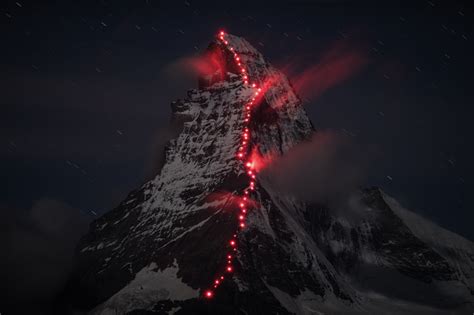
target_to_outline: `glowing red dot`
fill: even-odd
[[[205,293],[205,297],[208,298],[212,298],[213,296],[213,292],[211,290],[207,290]]]

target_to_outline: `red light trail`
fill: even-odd
[[[249,75],[242,62],[235,48],[229,45],[229,41],[225,38],[226,35],[224,31],[220,31],[217,36],[221,43],[223,43],[225,48],[229,50],[233,54],[234,60],[237,66],[244,84],[255,90],[252,97],[244,107],[244,128],[242,131],[241,143],[237,150],[236,157],[241,163],[249,179],[249,186],[243,190],[243,195],[240,200],[236,216],[239,229],[229,241],[227,249],[231,252],[237,252],[237,233],[246,227],[245,221],[249,208],[256,203],[250,199],[250,192],[255,190],[256,170],[254,161],[251,157],[256,155],[248,153],[255,152],[255,148],[252,148],[250,144],[250,133],[249,124],[251,117],[252,106],[255,106],[257,101],[256,98],[262,93],[262,89],[258,87],[256,83],[249,83]],[[214,297],[214,290],[216,290],[226,277],[222,274],[218,274],[213,282],[212,289],[208,289],[204,291],[204,297],[210,299]],[[236,257],[229,252],[226,256],[227,260],[225,268],[225,273],[232,274],[234,270],[232,262]]]

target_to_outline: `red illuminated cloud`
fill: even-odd
[[[167,70],[171,75],[176,76],[185,75],[194,76],[196,75],[201,76],[205,76],[212,75],[218,72],[223,75],[227,72],[225,60],[221,50],[219,49],[213,49],[207,51],[203,54],[199,56],[184,57],[178,60],[169,66]]]
[[[307,98],[315,98],[319,96],[327,90],[343,82],[359,72],[368,62],[368,54],[366,49],[361,48],[357,45],[342,41],[340,41],[332,45],[332,46],[318,58],[319,62],[309,67],[302,71],[295,71],[296,62],[286,66],[283,71],[287,73],[291,79],[295,89],[300,96]]]

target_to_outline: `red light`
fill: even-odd
[[[213,292],[211,290],[207,290],[205,293],[205,297],[208,298],[212,298],[213,296]]]

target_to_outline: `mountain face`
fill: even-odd
[[[164,166],[156,177],[128,195],[120,205],[92,223],[89,231],[79,243],[77,253],[78,265],[67,289],[67,295],[74,307],[95,314],[252,314],[423,313],[472,311],[474,300],[474,244],[433,224],[402,207],[378,188],[362,190],[357,200],[363,206],[364,218],[355,222],[334,214],[328,205],[305,202],[279,192],[270,179],[258,174],[258,168],[245,169],[247,161],[256,162],[258,157],[283,155],[295,146],[308,140],[315,131],[287,78],[265,61],[262,55],[243,38],[221,33],[204,54],[212,63],[211,72],[199,79],[199,89],[189,91],[187,97],[172,104],[173,120],[182,124],[182,132],[166,146]],[[242,199],[246,202],[245,221],[237,219],[242,212]]]

